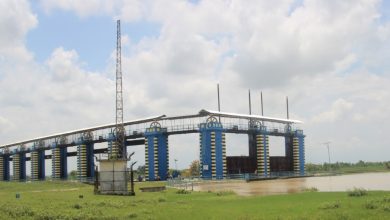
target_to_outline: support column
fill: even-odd
[[[8,181],[10,180],[9,165],[9,155],[0,155],[0,181]]]
[[[36,150],[32,152],[31,153],[31,179],[32,181],[43,180],[45,179],[45,151],[43,150]]]
[[[210,117],[206,123],[202,123],[199,125],[200,137],[200,170],[201,178],[208,179],[221,179],[226,178],[226,150],[225,135],[223,132],[222,124],[214,117]]]
[[[114,133],[112,131],[110,134],[109,132],[108,145],[108,159],[117,159],[118,157],[119,150],[116,142],[116,138]]]
[[[26,179],[26,156],[24,152],[20,152],[13,155],[13,180],[16,181],[25,181]]]
[[[264,176],[265,177],[270,176],[271,172],[270,167],[269,144],[269,136],[267,135],[267,131],[265,126],[260,126],[256,131],[256,146],[257,150],[256,155],[257,173]]]
[[[304,137],[305,137],[302,130],[296,130],[295,133],[293,140],[293,155],[294,173],[297,175],[301,175],[301,176],[305,175],[305,161],[304,142]]]
[[[87,176],[87,166],[86,145],[82,144],[77,146],[77,163],[78,173],[77,171],[79,181],[84,182],[86,182]]]
[[[79,181],[84,182],[89,182],[94,180],[94,156],[93,151],[94,147],[93,143],[82,143],[77,146],[78,177]]]
[[[168,137],[166,128],[161,128],[157,122],[153,122],[151,127],[146,129],[145,136],[145,175],[146,180],[150,181],[159,180],[166,180],[168,176],[169,166],[169,152]]]
[[[57,147],[53,149],[52,150],[52,178],[56,180],[66,180],[68,176],[67,165],[67,148],[65,147]]]

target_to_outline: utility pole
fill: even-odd
[[[262,90],[260,96],[261,94],[261,115],[264,116],[263,107],[263,99]]]
[[[120,20],[117,20],[117,30],[116,65],[116,149],[116,155],[112,155],[110,156],[118,159],[119,158],[126,159],[127,154],[126,150],[125,141],[125,131],[123,121],[123,102],[122,79],[121,56],[121,33]]]
[[[287,119],[289,119],[289,109],[288,96],[286,96],[286,100],[287,114]]]
[[[329,168],[331,164],[330,153],[329,147],[331,142],[329,141],[327,142],[322,143],[327,146],[328,156],[328,158]]]
[[[250,89],[248,90],[248,94],[249,98],[248,96],[249,100],[249,115],[251,115],[251,96]]]
[[[217,85],[217,89],[218,103],[218,112],[220,112],[220,97],[219,86],[219,82]],[[219,122],[221,122],[221,116],[219,116]]]

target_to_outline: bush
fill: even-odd
[[[82,208],[80,204],[76,204],[72,207],[76,209],[81,209]]]
[[[175,193],[180,194],[190,194],[190,191],[188,191],[184,189],[180,189]]]
[[[130,213],[128,216],[128,218],[137,218],[138,215],[135,213]]]
[[[364,196],[368,194],[367,190],[366,190],[363,188],[353,188],[353,190],[348,190],[348,196],[355,197],[359,197]]]
[[[390,202],[390,197],[389,196],[386,196],[383,198],[383,202],[388,203]]]
[[[303,191],[306,192],[318,192],[319,191],[318,188],[314,187],[310,187],[308,188],[304,188]]]
[[[341,205],[339,201],[335,201],[337,202],[328,202],[321,204],[322,205],[318,208],[323,209],[336,209],[341,207]]]
[[[232,191],[220,191],[216,193],[217,196],[221,196],[230,195],[236,194]]]
[[[365,206],[366,209],[374,209],[378,208],[378,206],[375,201],[366,201]]]

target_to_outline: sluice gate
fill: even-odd
[[[278,173],[286,173],[301,176],[305,175],[305,159],[304,140],[305,136],[302,130],[294,126],[302,122],[296,120],[275,118],[253,115],[248,115],[202,110],[197,114],[172,117],[168,117],[164,115],[131,121],[124,122],[125,132],[125,146],[145,144],[145,151],[146,179],[150,181],[167,179],[169,168],[169,136],[173,135],[195,133],[199,134],[199,147],[200,177],[204,179],[223,179],[232,174],[243,173],[249,173],[264,177],[268,177]],[[0,181],[27,181],[26,168],[26,161],[31,160],[31,180],[45,180],[45,159],[52,159],[52,180],[68,179],[68,156],[77,156],[77,168],[78,180],[84,182],[94,181],[95,171],[96,154],[105,153],[114,157],[118,154],[118,148],[115,141],[115,123],[37,138],[0,146]],[[247,134],[250,142],[248,148],[249,156],[226,156],[226,133]],[[269,136],[277,136],[285,139],[285,157],[270,157]],[[106,149],[95,149],[94,145],[98,143],[106,143]],[[69,152],[68,147],[75,147],[77,152]],[[10,165],[11,161],[13,168],[12,180],[10,174]]]

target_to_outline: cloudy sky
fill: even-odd
[[[306,135],[306,161],[320,163],[327,161],[327,152],[323,142],[331,141],[331,161],[381,161],[390,159],[390,140],[387,136],[390,132],[390,6],[389,1],[369,0],[316,0],[244,1],[224,0],[202,1],[133,0],[129,1],[71,0],[43,0],[38,1],[6,0],[0,2],[0,144],[69,130],[115,122],[115,63],[116,19],[122,19],[122,29],[125,121],[159,114],[176,115],[191,114],[203,109],[216,109],[216,84],[220,82],[222,111],[247,113],[247,90],[251,88],[255,113],[260,114],[260,91],[263,91],[265,116],[285,117],[285,95],[290,97],[290,117],[304,121],[302,127]],[[184,168],[198,156],[198,137],[194,135],[170,137],[171,166],[175,166],[172,158],[178,158],[178,166]],[[243,135],[228,135],[228,155],[247,155],[247,137]],[[281,139],[274,139],[271,153],[278,155],[282,150]],[[143,146],[134,147],[139,164],[143,164]]]

